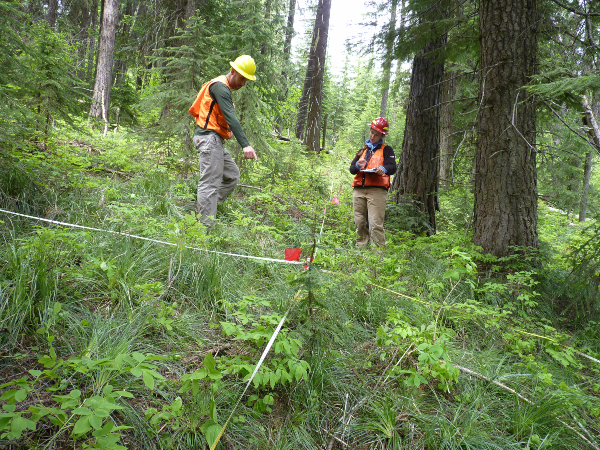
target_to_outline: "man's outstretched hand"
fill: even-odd
[[[253,159],[257,160],[257,156],[254,150],[251,146],[248,146],[243,148],[243,151],[245,159]]]

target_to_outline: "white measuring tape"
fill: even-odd
[[[58,221],[43,218],[14,212],[2,209],[0,209],[0,212],[12,215],[31,219],[58,225],[86,230],[115,234],[165,245],[178,247],[178,244],[154,239],[132,234],[79,225]],[[196,247],[186,246],[182,246],[187,249],[201,251],[211,253],[243,258],[267,261],[280,263],[301,265],[303,263],[299,261],[291,261],[273,258],[262,257],[210,250]]]
[[[240,395],[231,412],[227,420],[223,426],[219,434],[210,448],[210,450],[214,450],[218,444],[239,404],[244,396],[247,390],[261,366],[268,353],[281,329],[290,310],[291,310],[292,306],[290,307],[281,320],[270,339],[257,364],[241,395]],[[294,298],[292,305],[294,304],[301,292],[299,289]]]

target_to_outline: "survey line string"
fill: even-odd
[[[288,315],[302,290],[298,290],[290,307],[281,320],[264,350],[259,361],[245,387],[242,393],[235,404],[227,420],[210,449],[214,450],[246,392],[265,359],[279,333]],[[72,228],[113,234],[175,247],[180,246],[177,244],[127,233],[85,226],[28,215],[0,209],[0,212],[11,215]],[[418,299],[374,283],[368,282],[368,284],[412,301],[431,307],[436,307],[443,308],[475,319],[479,318],[471,314],[443,305]],[[293,261],[223,252],[188,246],[182,246],[183,248],[217,254],[235,257],[298,265],[304,263],[297,261]],[[516,332],[552,342],[564,348],[567,347],[554,339],[548,337],[527,332],[514,328],[512,329]],[[347,278],[350,278],[350,275],[338,272],[322,269],[322,272]],[[599,364],[600,360],[581,352],[574,350],[575,353]],[[319,240],[315,245],[315,250],[317,250],[323,230],[326,213],[326,207],[323,214],[323,222],[319,236]]]
[[[392,293],[398,296],[432,307],[444,308],[450,311],[467,316],[474,319],[478,319],[478,317],[468,313],[437,303],[424,301],[395,291],[380,285],[374,283],[368,282],[370,285]],[[558,341],[549,337],[524,331],[513,327],[512,330],[518,333],[538,338],[552,342],[566,349],[566,346]],[[600,364],[600,360],[577,350],[573,349],[574,353],[579,355],[599,364]],[[327,270],[322,270],[322,272],[340,276],[350,278],[350,275]]]
[[[141,236],[117,231],[91,227],[75,224],[53,220],[14,212],[2,209],[0,209],[0,212],[7,214],[30,219],[67,227],[100,232],[119,235],[141,240],[157,243],[170,246],[178,247],[179,245],[174,243]],[[304,264],[298,261],[291,261],[273,258],[245,255],[218,251],[183,245],[182,248],[235,257],[281,263],[297,265]]]
[[[223,426],[215,441],[209,450],[214,450],[218,444],[223,434],[238,406],[265,359],[284,323],[287,316],[296,302],[301,292],[300,288],[295,295],[292,303],[281,320],[278,325],[266,346],[255,368],[242,393],[236,402],[226,422]]]
[[[178,244],[145,237],[122,232],[91,227],[43,218],[0,209],[0,212],[11,215],[35,220],[67,227],[119,235],[161,244],[178,247]],[[222,252],[195,247],[187,246],[182,246],[187,249],[235,257],[298,265],[304,263],[297,261],[292,261],[248,255],[244,255],[227,252]],[[383,286],[372,283],[367,283],[392,293],[398,296],[432,307],[443,307],[451,311],[476,319],[477,317],[465,312],[431,302],[427,302],[392,290]],[[552,338],[523,331],[515,328],[514,331],[524,335],[528,335],[552,342],[564,347],[564,345]],[[600,360],[584,353],[574,350],[576,354],[584,357],[592,361],[600,364]],[[350,276],[343,273],[326,270],[322,272],[349,278]]]

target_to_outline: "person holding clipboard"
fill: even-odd
[[[356,242],[358,248],[366,248],[370,241],[378,247],[385,247],[385,235],[383,224],[386,208],[387,193],[390,186],[390,176],[396,173],[397,169],[394,152],[391,146],[385,144],[382,139],[389,133],[389,123],[384,117],[378,117],[370,123],[370,137],[366,141],[364,147],[358,151],[350,166],[350,173],[355,175],[353,182],[353,203],[354,219],[358,236]]]

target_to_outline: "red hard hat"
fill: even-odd
[[[389,125],[388,121],[384,118],[382,117],[378,117],[371,122],[370,127],[376,131],[385,135],[387,135],[389,131]]]

